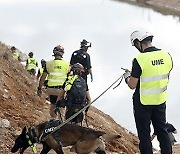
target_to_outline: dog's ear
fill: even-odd
[[[27,131],[27,126],[25,126],[22,131],[22,133],[26,133]]]

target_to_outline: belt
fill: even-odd
[[[63,88],[63,86],[48,86],[48,88],[52,88],[59,89]]]

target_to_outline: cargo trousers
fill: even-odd
[[[150,128],[151,122],[155,131],[157,132],[157,138],[160,144],[161,154],[172,154],[172,148],[168,134],[166,126],[166,103],[165,103],[158,105],[142,105],[139,97],[133,97],[133,101],[134,115],[137,131],[140,142],[139,145],[140,153],[143,154],[153,154],[151,139],[151,126]]]

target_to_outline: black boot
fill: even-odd
[[[95,152],[98,154],[106,154],[106,152],[102,150],[100,150]]]

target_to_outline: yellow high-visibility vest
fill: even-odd
[[[169,74],[172,68],[172,61],[171,57],[167,52],[160,50],[156,51],[143,53],[140,53],[136,58],[141,68],[142,72],[141,76],[140,77],[140,100],[143,105],[159,105],[163,103],[167,100],[167,87],[169,78]]]
[[[39,70],[40,74],[41,76],[42,74],[44,70],[45,69],[41,67]]]
[[[48,86],[62,86],[64,82],[67,77],[67,74],[69,70],[69,63],[63,60],[51,60],[53,61],[48,61],[46,65],[46,66],[48,73]]]
[[[36,69],[36,63],[37,63],[36,59],[32,58],[28,58],[27,69],[27,70]]]
[[[19,54],[17,52],[13,52],[13,57],[18,60]]]
[[[78,77],[78,75],[74,75],[72,76],[68,76],[68,78],[65,84],[65,88],[64,89],[66,92],[70,90],[74,82]]]

